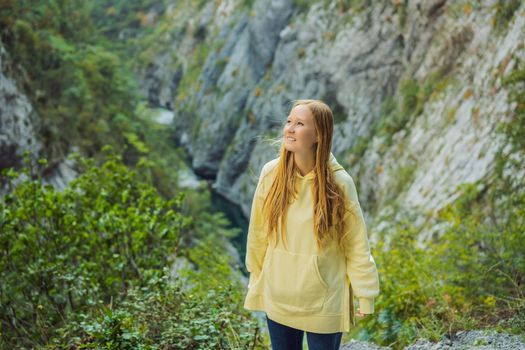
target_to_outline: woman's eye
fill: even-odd
[[[298,124],[303,125],[305,125],[301,122],[298,122]]]

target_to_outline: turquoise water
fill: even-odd
[[[244,275],[248,275],[244,265],[246,250],[246,242],[248,226],[249,223],[247,218],[243,214],[239,206],[231,202],[227,199],[219,194],[211,190],[211,194],[212,208],[214,212],[223,212],[230,222],[230,228],[237,228],[240,230],[239,234],[232,239],[231,242],[238,251],[241,263],[240,268]]]

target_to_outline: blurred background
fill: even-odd
[[[525,348],[525,3],[520,0],[316,0],[91,0],[1,0],[0,13],[0,348],[91,349],[269,349],[269,337],[261,314],[242,309],[247,282],[244,264],[247,222],[258,176],[263,164],[277,156],[277,147],[268,140],[279,137],[293,98],[323,99],[333,109],[335,120],[332,152],[354,179],[367,222],[371,249],[379,271],[381,293],[376,301],[374,314],[359,320],[343,338],[343,349],[428,349],[438,346],[454,349],[484,346],[489,349]]]

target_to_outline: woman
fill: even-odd
[[[249,310],[265,311],[273,349],[302,349],[303,335],[306,330],[309,349],[339,349],[342,333],[349,331],[351,321],[355,326],[353,295],[359,299],[358,318],[374,312],[374,299],[379,293],[379,281],[375,262],[370,252],[366,228],[353,179],[337,161],[331,152],[333,128],[333,114],[326,104],[318,100],[296,100],[293,105],[283,130],[283,140],[279,157],[266,163],[261,172],[253,200],[247,242],[246,266],[250,276],[244,307]]]

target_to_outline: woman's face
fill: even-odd
[[[284,145],[287,150],[291,152],[307,154],[315,151],[315,143],[317,142],[317,138],[313,115],[310,110],[306,105],[298,105],[291,110],[290,114],[287,118],[285,125],[283,129]]]

